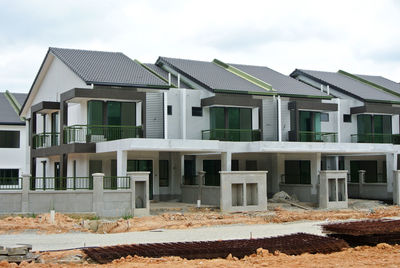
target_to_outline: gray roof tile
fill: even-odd
[[[165,63],[179,72],[187,76],[192,79],[196,82],[202,85],[211,90],[226,90],[236,92],[241,92],[268,93],[265,89],[259,87],[239,77],[234,74],[227,71],[222,68],[211,62],[200,61],[183,59],[160,57],[158,61]]]
[[[363,75],[358,75],[358,74],[356,75],[370,82],[374,83],[378,85],[386,88],[395,92],[400,93],[400,84],[388,79],[381,76]]]
[[[366,100],[391,101],[400,102],[400,98],[394,95],[375,88],[367,85],[359,81],[336,72],[330,72],[307,70],[298,69],[292,73],[292,75],[297,72],[301,72],[305,74],[325,82],[341,89],[344,91],[359,97],[360,98]]]
[[[168,72],[163,69],[155,64],[145,63],[143,64],[145,65],[152,70],[162,77],[168,81]],[[175,75],[171,75],[171,81],[173,85],[177,86],[178,82],[177,83],[177,78]],[[181,80],[180,83],[181,88],[185,88],[188,89],[193,88]]]
[[[261,66],[257,66],[237,64],[230,64],[230,65],[243,71],[269,84],[276,90],[278,94],[299,95],[325,96],[328,94],[322,92],[319,90],[300,82],[293,78],[282,74],[267,67]]]
[[[24,121],[20,120],[20,119],[17,113],[11,105],[5,95],[4,92],[0,92],[0,124],[3,125],[24,125],[25,123]],[[28,94],[16,93],[12,93],[12,94],[17,100],[21,106],[23,104],[27,95]]]
[[[50,52],[52,53],[62,61],[78,75],[83,80],[88,84],[107,85],[123,86],[142,87],[148,87],[167,86],[167,83],[158,77],[150,73],[141,66],[122,53],[118,52],[110,52],[83,50],[56,48],[49,48]]]

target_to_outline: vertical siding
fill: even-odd
[[[145,117],[146,123],[146,138],[163,138],[163,124],[164,126],[163,116],[164,112],[163,107],[163,93],[146,93],[146,119]]]
[[[286,100],[282,99],[281,102],[281,110],[282,116],[281,114],[282,122],[281,128],[282,130],[282,141],[288,141],[289,137],[288,136],[288,131],[290,131],[290,110],[288,109],[288,105],[289,101],[287,98]]]
[[[277,101],[275,101],[271,98],[267,98],[269,99],[263,99],[262,103],[263,123],[262,121],[263,136],[263,140],[266,141],[276,141],[277,139]]]

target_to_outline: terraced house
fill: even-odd
[[[31,190],[64,190],[88,189],[93,185],[92,174],[105,173],[104,187],[111,189],[125,188],[127,171],[150,171],[149,198],[156,200],[179,200],[185,202],[200,200],[205,204],[220,205],[220,171],[268,171],[267,188],[268,196],[282,190],[295,195],[302,201],[318,202],[320,170],[348,169],[351,173],[349,193],[363,197],[392,199],[393,170],[397,169],[397,136],[399,129],[399,113],[396,104],[400,99],[395,89],[387,89],[387,84],[378,86],[379,81],[365,82],[369,77],[355,77],[346,73],[334,73],[340,80],[327,81],[307,71],[297,70],[289,77],[265,67],[226,63],[216,59],[210,62],[160,57],[155,64],[146,64],[129,58],[121,53],[54,48],[49,48],[19,115],[29,119]],[[232,186],[232,191],[251,193],[255,188],[249,184],[243,188],[239,185]],[[359,170],[366,170],[364,184],[357,183]],[[248,199],[248,205],[258,201]],[[370,169],[371,160],[377,165]]]

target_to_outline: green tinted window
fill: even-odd
[[[239,108],[227,108],[228,116],[228,129],[240,129],[240,112]]]
[[[297,160],[286,160],[285,163],[285,183],[288,184],[311,184],[311,180],[310,161],[306,160],[299,161]]]
[[[220,176],[219,171],[221,171],[221,161],[219,160],[203,160],[203,169],[206,173],[205,174],[205,185],[215,186],[219,186],[220,184]]]
[[[168,160],[160,160],[159,163],[159,186],[162,187],[168,187],[169,185],[169,164]]]
[[[4,130],[0,131],[0,148],[19,148],[20,146],[20,132],[18,131],[13,131]]]
[[[136,105],[135,103],[127,102],[122,102],[121,105],[121,125],[131,126],[135,126],[136,124]]]
[[[119,102],[107,102],[107,124],[110,125],[121,125],[121,103]]]
[[[211,129],[225,129],[225,117],[224,108],[222,107],[211,107],[210,110],[210,123]]]
[[[88,118],[87,116],[88,125],[103,125],[103,102],[101,101],[95,101],[91,100],[93,101],[88,101]]]
[[[252,129],[252,110],[249,108],[240,108],[240,129]]]

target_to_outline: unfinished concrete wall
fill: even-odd
[[[266,181],[267,175],[267,171],[221,171],[220,174],[221,178],[220,197],[220,207],[221,211],[227,211],[231,212],[238,211],[261,211],[267,209],[267,185]]]
[[[331,209],[348,208],[347,179],[347,170],[326,170],[320,172],[319,202],[319,208]]]
[[[21,190],[0,190],[0,213],[44,213],[53,210],[66,213],[90,213],[95,212],[97,215],[107,217],[119,217],[127,215],[140,216],[145,215],[149,215],[150,204],[149,199],[149,172],[127,172],[130,179],[130,189],[104,190],[103,183],[104,174],[101,173],[93,174],[93,190],[38,190],[32,191],[29,186],[30,176],[23,176],[23,186]]]
[[[203,185],[201,189],[201,204],[215,206],[219,206],[220,198],[220,187],[218,186],[205,186]],[[199,185],[183,185],[181,186],[182,194],[182,202],[185,203],[197,203],[198,198],[200,189]]]

